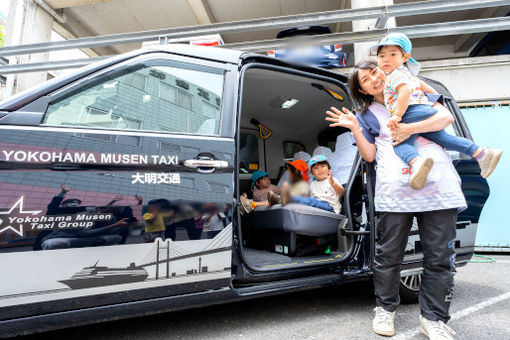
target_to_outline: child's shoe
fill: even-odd
[[[290,187],[288,182],[284,182],[281,187],[280,193],[281,203],[283,205],[287,205],[285,204],[291,203]]]
[[[499,161],[502,154],[502,150],[498,149],[491,149],[487,147],[481,152],[483,153],[480,158],[477,159],[481,170],[481,176],[486,179],[493,171],[496,167]]]
[[[243,214],[248,214],[252,212],[254,208],[253,207],[253,200],[248,199],[246,196],[242,195],[240,197],[240,213]]]
[[[409,183],[412,188],[416,190],[422,189],[425,185],[427,181],[427,177],[434,164],[434,160],[430,157],[418,157],[414,162],[412,166],[412,172]]]
[[[267,194],[267,199],[269,203],[269,205],[273,205],[280,204],[281,202],[280,196],[273,192],[274,191],[269,190]]]

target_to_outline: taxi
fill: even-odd
[[[233,301],[371,278],[371,267],[377,223],[373,201],[374,165],[365,163],[350,143],[348,130],[328,127],[324,112],[331,106],[352,108],[346,75],[324,69],[297,65],[269,57],[214,47],[179,45],[152,46],[101,61],[52,80],[0,102],[0,316],[0,336],[10,336]],[[335,161],[335,176],[345,187],[340,215],[298,205],[259,207],[249,214],[239,214],[240,194],[251,195],[250,177],[256,170],[266,171],[274,184],[285,178],[285,161],[311,152],[319,147]],[[487,182],[480,178],[477,162],[452,154],[469,207],[459,215],[456,241],[457,265],[467,264],[472,255],[479,216],[489,193]],[[402,269],[401,296],[409,301],[416,301],[422,267],[421,245],[416,228],[412,229]],[[456,117],[451,133],[472,138],[452,95],[439,82],[426,81],[446,97],[446,105]]]

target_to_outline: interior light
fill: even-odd
[[[289,109],[293,106],[299,102],[299,100],[297,99],[289,99],[287,100],[281,104],[281,108],[285,109]]]
[[[143,95],[142,99],[144,103],[147,102],[149,102],[151,99],[151,95],[145,94],[147,95]]]
[[[108,88],[113,88],[117,85],[118,81],[115,81],[111,83],[107,83],[103,84],[103,88],[107,89]]]

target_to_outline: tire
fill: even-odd
[[[399,294],[401,299],[401,303],[406,304],[413,304],[418,302],[419,289],[421,285],[422,273],[418,274],[408,276],[401,277],[400,281]]]

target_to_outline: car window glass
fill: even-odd
[[[241,133],[240,136],[239,161],[239,173],[252,173],[259,169],[259,156],[258,143],[259,141],[257,136],[253,134],[245,133]]]
[[[128,68],[100,78],[74,90],[70,93],[50,104],[43,121],[44,124],[115,129],[143,130],[214,135],[219,133],[220,114],[223,85],[223,75],[221,71],[201,67],[160,61]]]
[[[306,151],[305,147],[300,143],[296,142],[288,141],[284,141],[283,144],[283,150],[284,158],[287,159],[292,159],[294,156],[294,154],[300,151]]]

